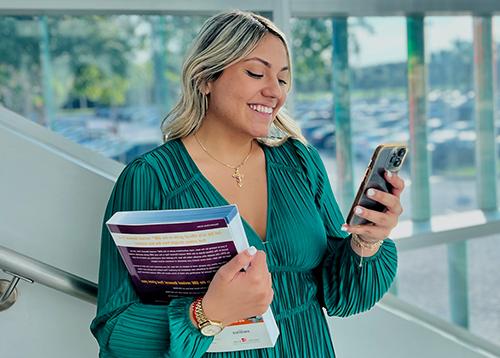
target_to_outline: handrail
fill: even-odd
[[[463,212],[434,216],[430,220],[422,222],[416,222],[409,220],[401,221],[391,234],[391,238],[395,239],[399,251],[406,251],[443,244],[449,244],[498,234],[500,231],[500,211],[496,210],[489,211],[477,210],[473,210]]]
[[[97,284],[85,279],[32,258],[24,255],[0,245],[0,269],[9,274],[22,277],[33,281],[93,304],[97,303]]]

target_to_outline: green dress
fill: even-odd
[[[175,298],[167,305],[148,305],[140,302],[132,286],[126,269],[106,228],[103,225],[97,314],[91,325],[91,330],[100,345],[100,357],[233,357],[302,357],[315,358],[334,357],[332,341],[322,307],[330,315],[345,317],[370,309],[388,290],[396,274],[397,255],[394,243],[387,238],[375,256],[363,259],[363,267],[359,267],[360,258],[352,249],[345,233],[339,230],[344,221],[332,192],[324,166],[316,149],[289,138],[283,145],[276,147],[261,146],[265,152],[268,190],[268,208],[266,242],[262,242],[250,225],[243,219],[249,244],[267,253],[267,263],[273,279],[274,298],[271,306],[280,331],[275,348],[224,353],[205,353],[213,338],[203,336],[191,323],[188,310],[193,298]],[[137,158],[124,169],[114,186],[104,217],[105,222],[115,211],[169,209],[203,207],[226,205],[227,201],[221,195],[201,173],[180,140],[172,140]]]

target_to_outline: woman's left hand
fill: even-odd
[[[352,225],[343,224],[344,230],[358,235],[363,241],[370,242],[377,242],[386,239],[390,234],[393,228],[397,225],[399,217],[402,214],[403,210],[400,200],[400,196],[404,188],[404,182],[397,174],[386,171],[385,176],[386,180],[393,186],[391,193],[387,193],[374,189],[369,189],[366,194],[372,199],[382,204],[387,208],[386,212],[380,212],[368,209],[360,206],[356,207],[356,215],[370,221],[372,224]]]

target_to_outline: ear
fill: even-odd
[[[211,94],[210,93],[212,89],[212,84],[211,82],[207,82],[200,86],[200,91],[205,95]]]

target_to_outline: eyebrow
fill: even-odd
[[[266,66],[266,67],[271,68],[272,68],[272,64],[267,61],[261,58],[257,57],[252,57],[254,58],[250,58],[243,61],[245,62],[254,60],[260,62]],[[288,71],[289,69],[289,67],[288,66],[284,66],[279,72]]]

